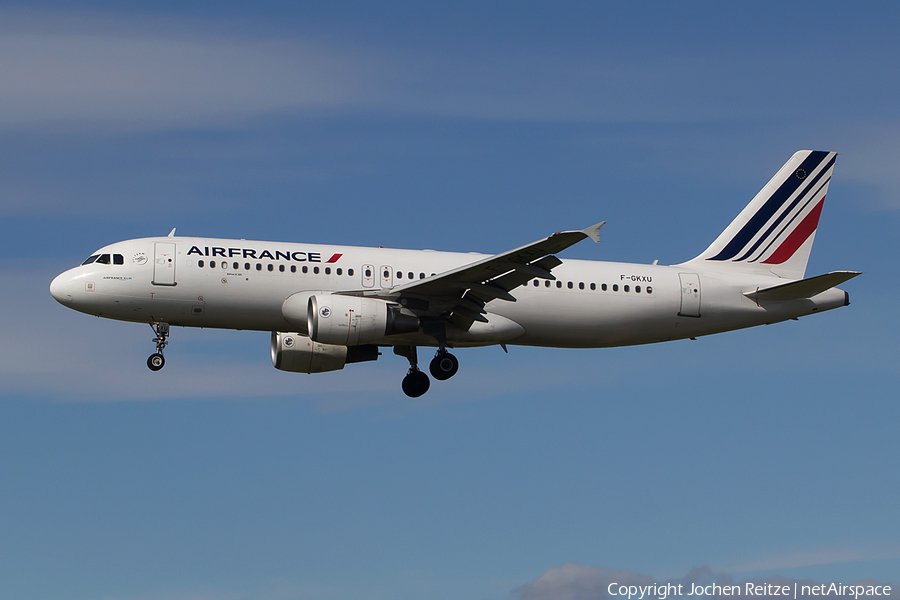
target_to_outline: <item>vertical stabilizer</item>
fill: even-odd
[[[715,241],[701,254],[689,263],[759,271],[766,270],[781,277],[801,280],[805,272],[823,204],[835,163],[836,153],[832,152],[803,150],[796,152]]]

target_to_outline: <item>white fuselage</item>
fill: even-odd
[[[123,241],[101,248],[95,255],[119,255],[121,264],[84,264],[60,274],[51,285],[52,295],[63,304],[85,313],[118,320],[149,323],[166,322],[174,326],[280,331],[298,331],[297,324],[286,320],[282,310],[286,299],[299,292],[362,292],[386,289],[453,269],[487,257],[481,254],[183,237],[161,237]],[[450,346],[469,346],[501,343],[556,347],[603,347],[641,344],[686,338],[781,321],[846,305],[847,295],[835,287],[810,298],[775,302],[754,301],[743,294],[785,282],[777,277],[689,267],[574,260],[565,260],[552,271],[556,281],[536,279],[513,291],[517,301],[493,300],[485,306],[490,322],[450,339]],[[387,336],[379,344],[437,345],[434,339],[421,333]]]

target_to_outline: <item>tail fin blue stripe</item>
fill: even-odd
[[[819,193],[830,181],[831,177],[828,177],[814,193],[810,195],[808,200],[800,210],[795,213],[793,217],[789,220],[778,234],[772,237],[770,241],[760,254],[749,262],[755,262],[768,252],[772,245],[776,242],[801,214],[803,214],[807,207],[817,199]],[[824,196],[820,199],[824,200]],[[828,169],[826,168],[823,172],[824,172]]]
[[[803,179],[796,177],[789,177],[786,181],[778,188],[760,209],[742,228],[728,244],[715,256],[708,259],[720,261],[729,260],[733,258],[745,247],[795,191],[803,184]],[[812,151],[808,157],[802,162],[798,169],[803,169],[806,173],[813,172],[830,153],[822,151]]]
[[[790,214],[803,198],[807,197],[809,191],[829,170],[836,160],[836,155],[808,184],[802,192],[796,196],[795,200],[791,204],[775,221],[769,228],[753,245],[745,254],[736,260],[740,261],[746,259],[753,254],[786,217]],[[825,184],[831,178],[829,177]]]

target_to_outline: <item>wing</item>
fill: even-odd
[[[511,291],[535,278],[556,279],[550,271],[563,262],[553,255],[587,238],[599,243],[599,231],[605,221],[579,231],[557,232],[550,236],[527,245],[468,264],[427,278],[380,290],[374,290],[365,294],[395,301],[424,320],[423,324],[429,321],[447,321],[467,332],[474,321],[486,322],[484,305],[496,299],[514,302],[516,298]]]

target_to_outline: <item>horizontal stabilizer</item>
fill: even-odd
[[[745,293],[747,297],[757,300],[775,301],[800,299],[813,297],[854,277],[861,274],[860,272],[846,271],[837,271],[780,285]]]

